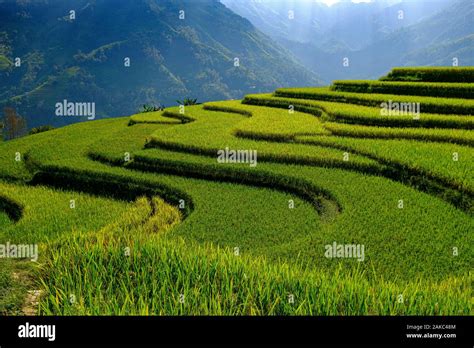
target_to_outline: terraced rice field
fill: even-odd
[[[268,94],[246,96],[242,101],[219,101],[114,119],[81,123],[0,144],[0,243],[39,244],[38,261],[0,259],[0,314],[22,314],[30,304],[24,302],[28,291],[40,290],[39,303],[33,312],[42,315],[136,314],[165,315],[383,315],[472,315],[474,157],[473,142],[473,84],[469,69],[453,81],[449,71],[396,70],[379,82],[336,82],[332,88],[284,88]],[[419,103],[419,113],[387,114],[380,104],[389,103]],[[221,161],[220,153],[233,150],[256,155],[253,161]],[[340,245],[343,253],[330,253]],[[352,245],[358,253],[346,253]]]

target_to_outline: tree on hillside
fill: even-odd
[[[22,136],[27,133],[27,124],[25,119],[16,113],[15,109],[11,107],[5,107],[4,110],[3,126],[4,128],[4,140],[11,140]]]
[[[28,134],[28,135],[32,135],[48,131],[55,129],[53,126],[49,125],[45,125],[37,127],[31,129]]]

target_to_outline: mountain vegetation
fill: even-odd
[[[246,21],[215,0],[139,0],[135,1],[117,0],[55,0],[30,2],[7,0],[0,3],[0,107],[14,107],[19,115],[25,117],[30,127],[45,125],[63,125],[83,120],[83,118],[58,117],[55,113],[55,104],[64,100],[85,103],[95,103],[97,118],[126,115],[136,112],[143,104],[174,105],[177,98],[195,97],[202,101],[220,99],[242,98],[246,93],[266,91],[285,85],[312,85],[320,83],[318,78],[300,65],[289,53]]]

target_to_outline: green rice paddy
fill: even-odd
[[[38,305],[31,310],[41,315],[472,315],[472,266],[474,262],[474,222],[473,218],[474,172],[472,83],[467,76],[451,82],[444,71],[420,70],[396,70],[382,81],[339,81],[331,88],[278,89],[274,94],[248,95],[241,101],[220,101],[101,121],[85,122],[7,142],[0,143],[0,243],[38,244],[39,256],[37,262],[0,257],[0,315],[19,315],[30,309],[27,292],[39,290]],[[382,115],[380,104],[387,101],[421,103],[419,119],[410,114]],[[256,163],[219,160],[219,150],[256,154]],[[345,252],[328,257],[327,249],[335,245],[359,247],[358,255]]]

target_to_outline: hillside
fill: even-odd
[[[313,45],[324,51],[328,50],[328,45],[335,41],[340,42],[349,49],[354,50],[360,49],[396,30],[413,24],[435,13],[446,6],[446,1],[439,0],[405,1],[398,1],[381,0],[359,4],[348,1],[341,1],[329,6],[320,1],[304,0],[297,1],[281,0],[221,0],[221,2],[236,13],[247,19],[266,34],[283,44],[289,41],[297,43],[305,43]],[[398,13],[401,9],[404,13],[403,20],[398,20]],[[294,20],[288,17],[291,10],[294,16]]]
[[[81,123],[6,142],[0,143],[0,243],[39,243],[38,262],[0,258],[0,314],[89,315],[472,315],[473,214],[474,190],[474,68],[399,68],[379,81],[335,81],[330,87],[280,88],[271,94],[249,94],[242,100],[208,102],[118,118]],[[39,305],[25,304],[25,294],[37,289]]]
[[[329,7],[319,3],[304,1],[300,2],[263,0],[251,2],[252,6],[247,6],[245,1],[235,0],[222,0],[229,8],[247,18],[258,28],[273,38],[294,54],[307,68],[318,73],[326,83],[336,79],[372,79],[388,72],[392,66],[453,66],[453,58],[458,58],[458,66],[473,66],[474,48],[472,44],[474,3],[468,0],[431,1],[427,0],[390,2],[386,1],[377,1],[367,4],[355,4],[348,2],[342,2]],[[294,11],[295,20],[288,19],[288,10]],[[345,56],[349,59],[349,67],[344,67],[342,63]],[[402,10],[402,19],[398,18]]]
[[[194,97],[201,101],[220,99],[241,98],[247,93],[269,91],[282,85],[318,85],[317,77],[298,64],[290,54],[252,26],[248,21],[230,11],[216,0],[191,1],[151,0],[128,1],[90,0],[21,2],[9,0],[0,2],[0,105],[14,106],[21,115],[26,116],[30,127],[46,124],[64,125],[84,118],[55,117],[55,104],[64,100],[75,102],[95,102],[97,118],[126,115],[135,112],[145,103],[176,105],[176,98]],[[21,58],[22,64],[19,68],[13,65],[16,57]],[[130,58],[130,66],[126,66],[125,58]],[[72,20],[70,10],[76,11]]]

